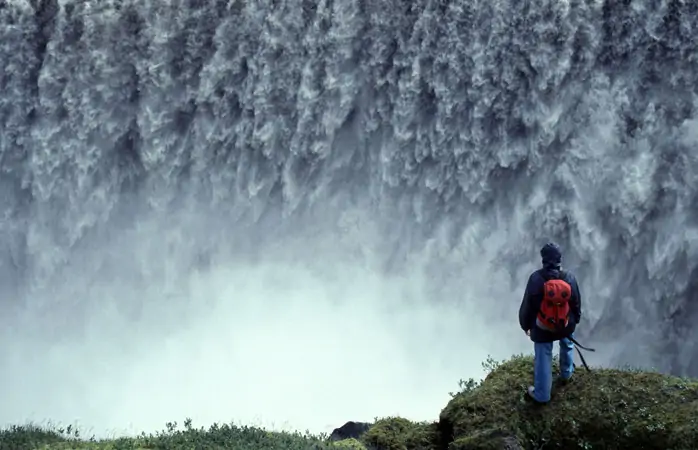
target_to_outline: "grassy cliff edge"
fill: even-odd
[[[552,401],[547,405],[535,405],[523,394],[532,377],[533,365],[531,356],[515,356],[506,362],[498,363],[490,360],[486,363],[489,373],[481,383],[471,380],[461,383],[461,391],[454,394],[436,422],[415,423],[397,417],[378,419],[367,432],[358,439],[331,442],[323,435],[271,432],[259,428],[215,425],[208,429],[194,428],[188,420],[180,430],[175,424],[168,424],[165,431],[151,435],[102,441],[80,439],[73,430],[49,430],[31,426],[10,428],[0,432],[0,449],[81,449],[119,450],[124,449],[237,449],[241,450],[296,449],[456,450],[515,449],[641,449],[686,450],[698,448],[698,380],[674,377],[640,370],[596,369],[591,372],[577,370],[571,382],[554,385]]]

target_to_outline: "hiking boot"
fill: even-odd
[[[571,382],[573,377],[574,371],[576,368],[576,364],[573,363],[573,371],[569,376],[565,378],[561,373],[558,373],[557,380],[556,378],[557,384],[564,385],[565,385]]]
[[[535,390],[534,386],[530,385],[529,385],[526,392],[526,395],[537,404],[545,404],[545,402],[541,402],[536,399],[534,394]]]
[[[563,386],[568,384],[573,381],[572,380],[573,376],[571,374],[570,376],[566,378],[559,374],[556,380],[558,382],[556,383]]]

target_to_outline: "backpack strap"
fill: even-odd
[[[575,343],[575,348],[584,366],[587,370],[587,371],[591,371],[584,358],[580,350],[580,348],[581,348],[588,351],[595,352],[596,350],[592,348],[585,347],[578,343],[575,339],[570,336],[565,337],[570,340],[574,345]]]

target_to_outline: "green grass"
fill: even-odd
[[[0,432],[0,449],[22,449],[61,450],[76,449],[114,450],[217,449],[256,450],[260,449],[317,450],[349,450],[357,447],[358,441],[349,440],[333,443],[328,442],[323,435],[318,435],[267,431],[261,428],[230,425],[214,425],[207,429],[193,427],[188,419],[180,430],[175,423],[168,423],[165,431],[149,435],[143,434],[137,437],[102,440],[91,439],[87,440],[81,439],[79,432],[72,428],[66,429],[56,428],[50,429],[33,426],[16,426]]]
[[[29,426],[11,428],[0,432],[0,449],[140,449],[228,449],[251,450],[274,449],[434,450],[537,449],[639,449],[685,450],[698,448],[698,380],[673,377],[652,372],[628,369],[596,369],[591,372],[578,370],[570,383],[554,385],[552,399],[549,405],[536,405],[524,396],[525,389],[532,379],[532,357],[516,356],[501,364],[490,360],[484,364],[490,373],[481,383],[473,380],[462,382],[460,392],[450,394],[452,399],[441,412],[438,421],[416,423],[397,417],[378,419],[370,430],[357,441],[328,442],[325,435],[273,432],[258,428],[227,425],[215,425],[208,429],[194,428],[189,420],[180,429],[174,424],[167,424],[166,430],[152,435],[101,441],[82,439],[74,429],[51,429]]]

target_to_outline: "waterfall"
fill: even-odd
[[[92,360],[96,378],[109,380],[117,360],[137,373],[155,380],[162,375],[150,355],[169,368],[183,363],[173,338],[210,373],[212,361],[232,359],[254,371],[211,378],[206,383],[244,383],[294,364],[281,354],[278,365],[257,362],[225,320],[252,334],[261,353],[274,354],[275,343],[291,340],[282,352],[327,339],[361,340],[363,351],[322,347],[322,355],[372,377],[361,352],[368,351],[371,364],[384,363],[383,354],[395,355],[390,375],[414,371],[404,386],[434,385],[436,393],[489,352],[502,356],[532,349],[516,322],[526,278],[539,264],[538,248],[551,239],[564,248],[563,264],[578,276],[585,307],[579,338],[596,346],[605,364],[651,365],[674,373],[698,375],[696,360],[698,257],[698,3],[675,0],[410,1],[292,0],[0,0],[0,289],[8,340],[0,348],[13,373],[0,378],[0,393],[66,417],[101,415],[96,386],[87,395],[84,380],[60,371],[85,400],[67,413],[60,393],[28,401],[18,383],[42,383],[19,370],[51,371],[67,357],[73,366]],[[220,336],[222,332],[242,354],[227,357],[211,349]],[[132,372],[110,395],[129,395],[127,388],[147,390]],[[374,378],[358,391],[402,399]],[[357,416],[385,406],[374,397],[355,407]],[[27,408],[0,412],[0,422],[31,413]],[[271,317],[256,329],[250,325],[279,310],[293,323]],[[160,390],[156,397],[179,413],[176,401]],[[445,399],[422,399],[435,413]],[[313,333],[299,323],[317,313]],[[193,383],[197,375],[189,372],[179,380],[177,386]],[[136,399],[122,405],[124,412],[138,410]],[[432,376],[413,375],[433,363]],[[404,408],[422,412],[420,404],[406,402]],[[36,354],[41,362],[27,363],[26,354]],[[269,399],[266,411],[280,407]]]

